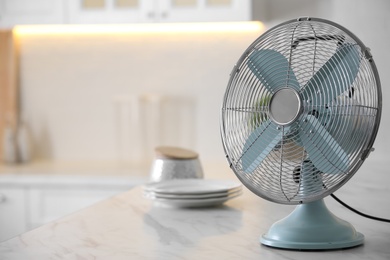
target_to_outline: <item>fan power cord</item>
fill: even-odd
[[[384,222],[390,223],[390,219],[381,218],[369,215],[361,212],[355,209],[348,205],[333,194],[331,194],[331,197],[337,201],[339,203],[348,209],[361,216],[374,220]]]

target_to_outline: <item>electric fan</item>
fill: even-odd
[[[318,18],[300,18],[285,22],[267,31],[251,44],[234,67],[224,96],[222,108],[221,133],[224,148],[229,165],[243,184],[254,193],[263,198],[277,203],[299,205],[289,216],[273,224],[266,234],[260,237],[260,243],[273,247],[306,250],[316,250],[354,247],[363,243],[365,237],[355,230],[351,224],[333,215],[324,204],[323,198],[337,190],[353,176],[373,149],[372,146],[378,130],[381,114],[382,101],[380,83],[377,70],[369,49],[352,33],[338,24]]]

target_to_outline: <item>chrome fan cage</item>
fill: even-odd
[[[297,204],[311,202],[322,198],[337,190],[353,176],[372,150],[372,146],[378,130],[381,115],[382,101],[380,82],[375,64],[368,48],[353,34],[338,24],[323,19],[311,18],[304,18],[285,22],[267,31],[252,43],[234,66],[223,100],[221,115],[221,133],[223,145],[229,165],[246,187],[256,194],[268,200],[283,204]],[[341,48],[352,48],[356,54],[356,60],[332,65],[333,60],[338,60]],[[249,164],[244,161],[250,151],[252,153]],[[297,94],[297,102],[290,98],[292,94]]]

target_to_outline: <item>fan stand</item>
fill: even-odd
[[[285,218],[273,224],[267,233],[261,237],[260,242],[265,245],[280,248],[300,250],[327,250],[354,247],[360,245],[364,242],[364,235],[356,231],[350,223],[335,216],[326,206],[323,199],[316,201],[298,205],[292,213]],[[308,157],[301,165],[301,170],[299,174],[300,190],[301,193],[310,193],[311,188],[317,190],[323,187],[321,173],[316,169]]]
[[[337,217],[329,211],[325,204],[323,198],[317,201],[299,205],[289,216],[273,224],[267,233],[260,238],[261,243],[268,246],[287,249],[302,250],[323,250],[347,248],[354,247],[363,244],[364,240],[364,235],[356,231],[354,227],[348,222]]]

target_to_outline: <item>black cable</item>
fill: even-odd
[[[337,197],[333,194],[331,194],[332,198],[333,198],[342,205],[348,209],[359,215],[363,216],[364,217],[378,221],[380,221],[390,223],[390,219],[386,219],[373,216],[369,215],[368,215],[357,210],[348,205],[342,201]]]

